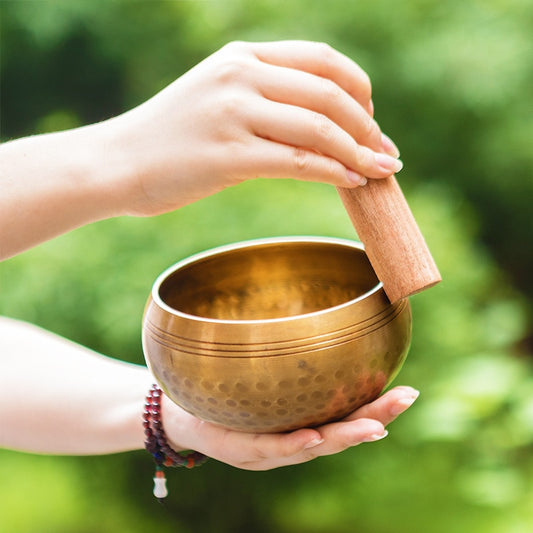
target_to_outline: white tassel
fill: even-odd
[[[154,486],[153,493],[156,498],[161,499],[167,497],[168,491],[166,485],[166,479],[162,471],[158,471],[153,479],[154,481]]]

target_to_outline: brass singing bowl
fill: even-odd
[[[204,420],[241,431],[270,433],[315,426],[344,417],[359,407],[377,398],[398,373],[406,357],[411,337],[411,311],[406,299],[391,305],[360,243],[332,238],[297,237],[256,240],[223,247],[199,254],[180,262],[163,272],[155,282],[146,306],[143,322],[143,347],[147,363],[154,377],[168,396],[185,410]]]

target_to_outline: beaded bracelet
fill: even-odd
[[[166,479],[163,467],[182,467],[191,468],[202,465],[207,461],[208,457],[198,452],[192,451],[177,452],[171,448],[167,440],[165,432],[162,425],[161,416],[161,398],[163,394],[162,390],[155,384],[153,384],[147,396],[142,418],[145,436],[146,436],[145,445],[146,450],[152,455],[156,464],[154,479],[154,496],[160,500],[168,495],[168,491],[166,487]]]

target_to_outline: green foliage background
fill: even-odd
[[[525,533],[533,528],[533,393],[531,308],[533,259],[531,208],[533,197],[533,87],[532,2],[525,0],[373,1],[319,0],[139,1],[5,1],[1,1],[1,140],[100,120],[139,104],[227,41],[296,38],[327,41],[361,63],[373,80],[376,116],[382,127],[399,144],[406,167],[398,178],[445,279],[434,289],[413,297],[414,335],[411,353],[397,381],[419,387],[422,396],[411,410],[392,425],[388,439],[301,466],[261,473],[244,472],[212,461],[200,469],[170,473],[171,495],[163,508],[151,496],[152,465],[145,452],[86,458],[42,457],[8,451],[0,451],[0,530],[8,532],[197,532],[364,533],[442,532]],[[231,189],[170,214],[150,219],[117,218],[82,228],[0,264],[0,313],[28,320],[115,357],[141,364],[140,329],[142,310],[153,280],[168,265],[199,250],[239,240],[274,235],[309,234],[356,238],[334,188],[320,184],[259,180]],[[21,382],[19,401],[28,393]]]

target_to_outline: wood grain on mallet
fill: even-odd
[[[384,289],[391,303],[431,287],[442,280],[438,269],[395,177],[383,179],[369,179],[366,186],[353,189],[337,188],[340,196],[377,276],[383,283]]]

